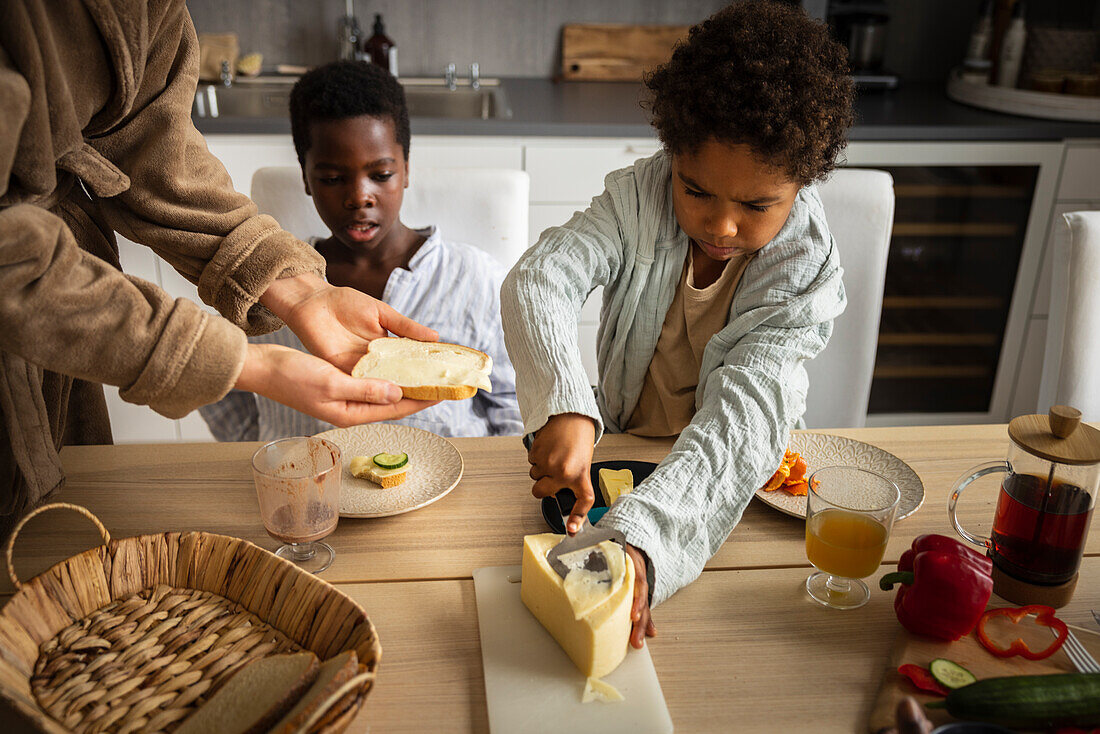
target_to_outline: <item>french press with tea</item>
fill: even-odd
[[[1012,419],[1007,430],[1011,439],[1007,459],[977,466],[956,482],[947,507],[953,526],[962,538],[986,550],[993,562],[994,593],[1017,604],[1045,604],[1056,608],[1066,605],[1073,595],[1100,481],[1100,431],[1081,423],[1081,412],[1068,406],[1052,406],[1048,415],[1026,415]],[[1004,473],[990,537],[976,536],[962,527],[955,511],[960,494],[975,478],[994,473]]]

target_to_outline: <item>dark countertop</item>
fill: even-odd
[[[546,79],[504,78],[503,83],[513,115],[510,119],[483,120],[435,118],[411,118],[412,133],[418,135],[557,136],[566,137],[654,137],[640,104],[642,88],[640,84],[597,82],[555,82]],[[903,83],[898,90],[861,92],[857,104],[857,122],[850,135],[852,140],[894,141],[983,141],[1012,140],[1045,141],[1072,138],[1100,138],[1100,124],[1049,120],[1005,114],[974,108],[948,99],[941,83]],[[288,117],[273,118],[244,118],[194,119],[202,133],[290,133]]]

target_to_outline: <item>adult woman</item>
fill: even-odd
[[[324,261],[233,190],[230,179],[189,120],[197,79],[199,45],[183,0],[122,0],[110,4],[47,0],[15,0],[0,16],[0,219],[0,439],[0,537],[28,509],[59,487],[63,477],[57,451],[65,443],[109,443],[110,431],[100,383],[117,384],[124,399],[149,406],[169,417],[178,417],[237,388],[255,391],[341,426],[401,416],[430,405],[401,399],[399,388],[387,382],[354,380],[346,374],[371,339],[389,331],[420,339],[434,339],[436,334],[363,294],[324,283]],[[156,286],[120,273],[114,231],[152,248],[198,287],[200,296],[225,317],[213,317],[185,299],[175,301]],[[246,334],[273,330],[283,321],[296,332],[313,355],[266,345],[247,345]]]

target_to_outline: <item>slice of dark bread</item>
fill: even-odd
[[[294,707],[270,730],[271,734],[291,734],[298,731],[321,705],[327,701],[342,685],[356,675],[359,667],[357,655],[354,650],[348,650],[333,657],[322,664],[318,675],[311,687],[302,696]]]
[[[223,685],[176,730],[174,734],[260,734],[268,729],[296,704],[317,678],[319,671],[318,658],[311,651],[260,658],[243,667]]]

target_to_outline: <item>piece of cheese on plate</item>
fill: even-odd
[[[634,564],[627,559],[624,549],[609,540],[595,547],[602,550],[608,562],[607,573],[593,572],[574,565],[564,581],[553,569],[546,558],[546,553],[566,536],[547,533],[525,536],[522,565],[521,598],[525,605],[554,638],[578,668],[588,677],[601,678],[614,670],[625,658],[631,626],[630,613],[633,600]]]
[[[600,490],[609,508],[619,496],[630,493],[633,488],[633,478],[632,473],[629,469],[613,470],[605,468],[601,468],[598,473]]]

